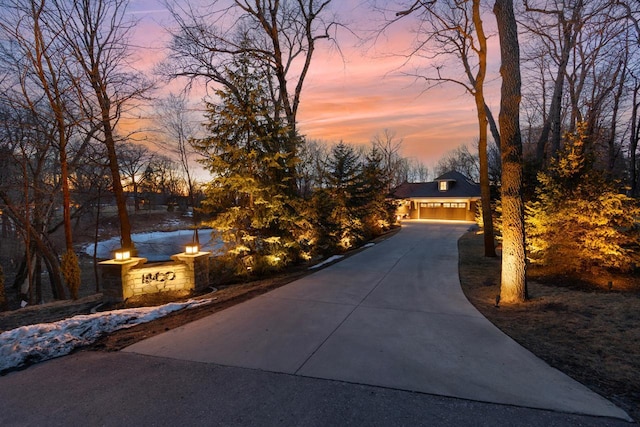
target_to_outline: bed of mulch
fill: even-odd
[[[554,367],[564,372],[627,411],[632,418],[640,421],[640,278],[614,277],[592,272],[587,279],[549,276],[549,272],[531,268],[528,283],[529,300],[520,304],[496,306],[496,296],[499,292],[500,272],[500,260],[483,257],[483,236],[473,233],[468,233],[459,240],[459,270],[462,287],[467,297],[482,314],[512,338]]]

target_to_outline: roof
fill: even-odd
[[[400,199],[423,198],[469,198],[474,197],[479,198],[481,193],[479,184],[475,183],[459,172],[451,171],[437,177],[433,182],[413,183],[405,182],[392,191],[392,197]],[[439,191],[438,183],[443,181],[448,182],[448,189],[445,191]]]

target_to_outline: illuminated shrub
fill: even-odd
[[[576,133],[567,135],[564,147],[548,169],[538,175],[539,185],[536,192],[536,199],[526,205],[527,242],[529,258],[532,263],[550,266],[559,271],[576,272],[588,270],[594,267],[627,271],[637,262],[638,222],[640,211],[636,201],[616,191],[614,185],[606,180],[602,174],[592,168],[589,156],[585,154],[583,126],[579,126]]]

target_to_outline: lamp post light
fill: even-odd
[[[199,252],[199,247],[197,243],[192,243],[185,246],[185,253],[191,255],[198,254]]]
[[[117,261],[126,261],[130,259],[131,257],[131,252],[129,249],[121,248],[122,249],[115,250],[114,253],[114,259]]]

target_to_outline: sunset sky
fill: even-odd
[[[395,26],[375,43],[358,44],[354,37],[345,32],[339,34],[339,42],[344,58],[327,44],[320,44],[314,56],[310,73],[306,79],[298,118],[300,131],[309,138],[335,142],[342,140],[348,143],[368,144],[374,135],[386,129],[393,131],[398,139],[403,138],[402,151],[403,156],[416,159],[432,167],[443,154],[461,144],[473,144],[477,138],[477,126],[475,109],[472,97],[455,84],[424,91],[424,86],[401,74],[398,69],[404,60],[397,54],[410,47],[413,39],[410,22],[406,22]],[[148,70],[163,57],[163,47],[169,39],[162,27],[171,26],[171,17],[159,0],[133,0],[130,8],[141,21],[136,28],[135,41],[141,48],[142,66]],[[361,29],[374,28],[376,16],[358,0],[341,0],[335,2],[341,19],[361,35]],[[493,60],[488,81],[488,103],[497,118],[498,102],[491,94],[497,94],[497,61]],[[488,13],[486,20],[493,18]],[[408,73],[413,68],[404,68]]]

